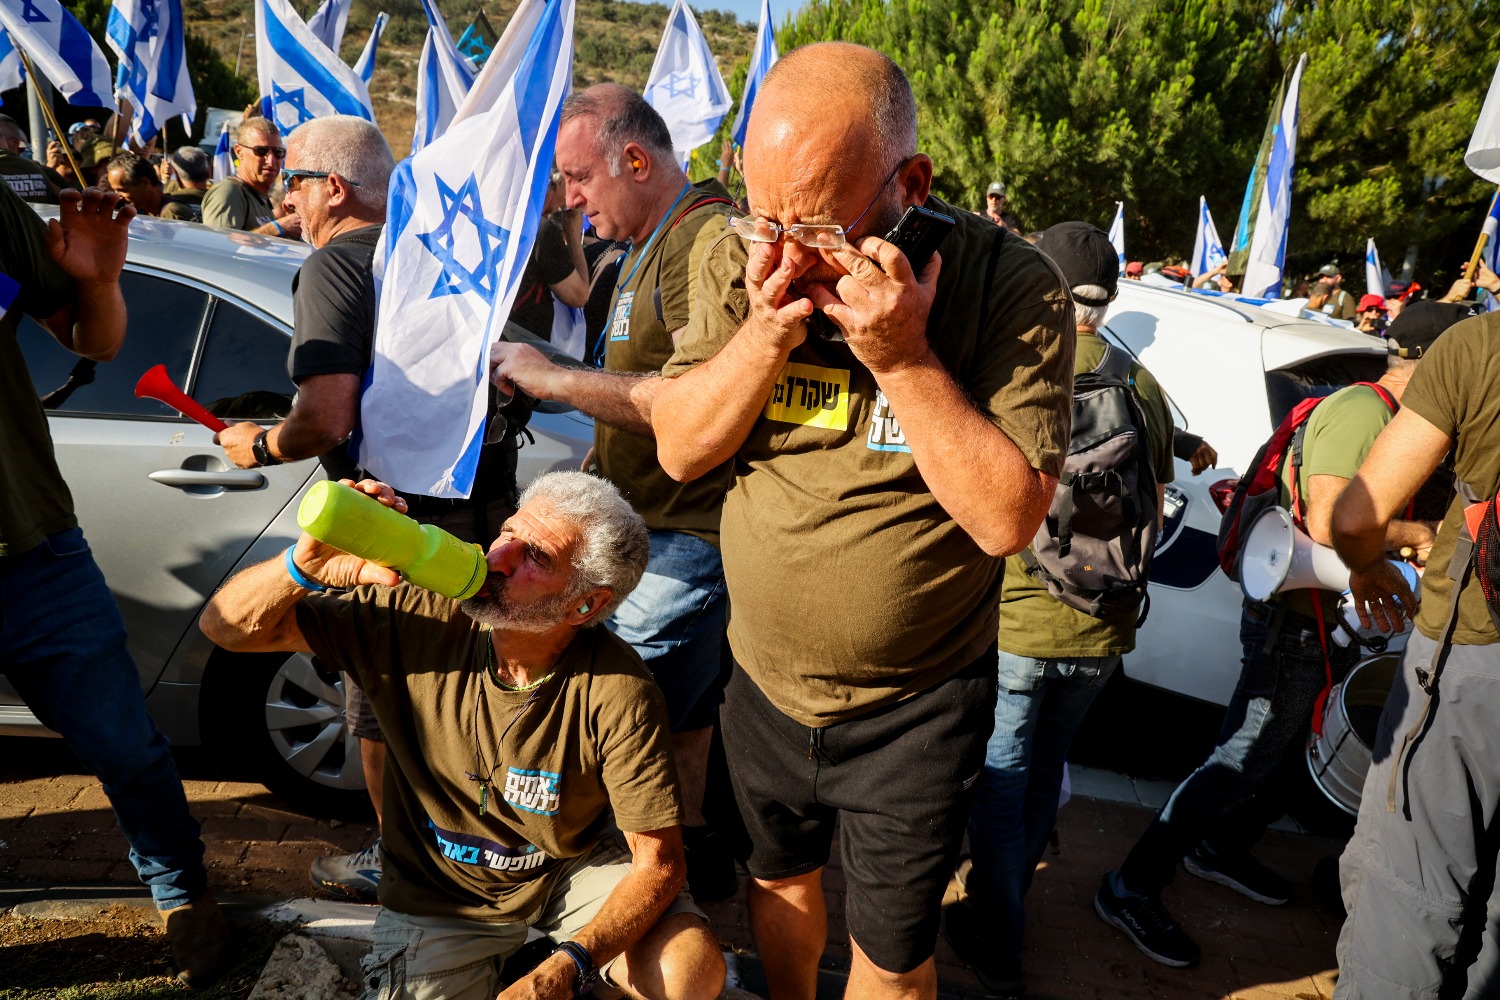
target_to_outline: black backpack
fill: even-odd
[[[1147,577],[1156,539],[1159,507],[1156,476],[1150,457],[1145,417],[1131,384],[1129,354],[1108,344],[1097,368],[1075,377],[1071,442],[1048,515],[1022,558],[1030,573],[1045,583],[1050,594],[1066,605],[1098,618],[1140,608],[1137,624],[1143,623],[1150,603],[1146,598]]]

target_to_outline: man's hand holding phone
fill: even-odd
[[[810,299],[843,333],[843,337],[858,360],[877,375],[918,362],[929,352],[925,330],[942,261],[935,253],[919,275],[914,273],[906,255],[894,244],[873,236],[860,241],[857,248],[848,244],[835,250],[819,251],[827,262],[845,272],[834,286],[814,282],[806,285]]]

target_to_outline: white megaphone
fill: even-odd
[[[1296,589],[1323,589],[1339,592],[1349,589],[1351,573],[1332,548],[1317,543],[1295,526],[1289,512],[1282,507],[1272,507],[1261,513],[1251,525],[1242,550],[1239,571],[1243,593],[1253,601],[1266,601],[1279,592]]]

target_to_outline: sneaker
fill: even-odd
[[[738,890],[738,875],[733,858],[724,841],[711,827],[683,826],[688,889],[696,902],[712,902],[732,898]]]
[[[1004,1000],[1025,1000],[1025,985],[1021,968],[999,960],[993,933],[988,931],[981,913],[973,906],[963,903],[956,903],[943,910],[943,934],[955,953],[969,966],[991,996]]]
[[[1228,887],[1258,902],[1273,906],[1283,905],[1290,901],[1292,894],[1291,886],[1286,880],[1260,863],[1248,854],[1237,856],[1219,854],[1206,845],[1200,845],[1184,858],[1184,867],[1193,875]]]
[[[382,875],[382,865],[380,855],[380,838],[369,847],[353,854],[320,857],[309,867],[312,883],[325,893],[339,899],[367,903],[377,902],[377,891]]]
[[[1202,958],[1200,949],[1173,919],[1161,902],[1153,897],[1124,891],[1118,880],[1118,872],[1109,872],[1104,877],[1099,891],[1094,898],[1094,907],[1100,918],[1123,931],[1141,952],[1157,962],[1174,967],[1187,967],[1196,964]]]

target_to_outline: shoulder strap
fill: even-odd
[[[1093,370],[1094,373],[1128,386],[1130,382],[1130,369],[1131,359],[1128,353],[1115,347],[1101,338],[1104,345],[1104,353],[1100,361]]]
[[[701,207],[717,204],[727,205],[733,207],[734,201],[720,196],[713,196],[698,201],[683,210],[669,228],[668,233],[676,229],[688,216]]]

